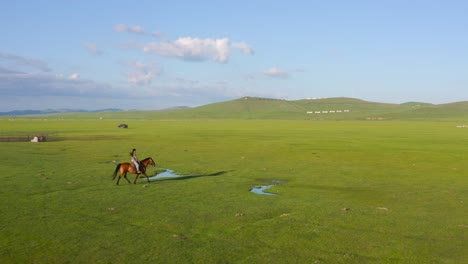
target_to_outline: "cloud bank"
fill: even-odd
[[[151,110],[159,107],[153,105],[155,100],[163,101],[167,104],[175,104],[169,102],[180,102],[180,105],[197,105],[214,101],[225,100],[246,95],[237,88],[235,90],[226,83],[192,80],[188,81],[176,75],[162,76],[162,69],[152,55],[177,59],[183,61],[197,62],[210,61],[227,64],[232,56],[237,52],[249,55],[254,55],[254,49],[245,42],[233,42],[228,38],[213,38],[183,37],[172,40],[159,40],[164,35],[159,31],[153,31],[149,33],[142,26],[136,25],[117,24],[112,28],[115,32],[139,35],[143,37],[155,37],[159,41],[144,42],[138,39],[121,46],[124,50],[137,50],[143,53],[139,60],[120,63],[123,68],[121,72],[123,78],[112,83],[100,83],[82,76],[79,72],[74,72],[81,67],[69,67],[74,71],[66,73],[58,73],[53,71],[45,61],[29,58],[18,55],[0,52],[0,92],[4,97],[2,108],[7,109],[13,107],[17,109],[18,102],[25,102],[29,105],[43,105],[47,107],[54,105],[79,105],[92,97],[94,102],[100,101],[110,107],[111,102],[139,102],[148,101],[152,107],[146,107]],[[95,42],[83,42],[80,47],[93,56],[99,56],[104,53]]]
[[[0,67],[9,68],[10,70],[13,69],[23,69],[39,71],[46,72],[50,72],[51,70],[48,65],[44,62],[40,60],[28,58],[12,54],[4,53],[0,52]]]

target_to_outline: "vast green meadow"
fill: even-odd
[[[468,255],[468,129],[455,121],[360,121],[187,119],[183,120],[71,118],[48,117],[0,119],[0,136],[48,134],[50,142],[0,142],[0,159],[2,163],[0,195],[0,263],[467,263]],[[111,177],[117,163],[130,161],[129,151],[136,147],[140,158],[152,156],[157,166],[149,169],[150,176],[169,168],[181,177],[153,180],[149,185],[144,177],[135,184],[121,180],[118,187]],[[249,190],[258,185],[273,185],[268,191],[277,195],[258,195]],[[129,129],[117,129],[119,123],[128,123]]]

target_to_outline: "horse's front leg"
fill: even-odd
[[[146,172],[142,173],[146,176],[148,183],[150,183],[148,175],[147,176]]]

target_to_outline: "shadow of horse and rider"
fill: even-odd
[[[149,176],[146,174],[147,168],[149,166],[155,167],[156,165],[154,161],[150,156],[140,161],[140,174],[134,165],[128,162],[122,163],[117,164],[116,168],[113,174],[113,181],[118,175],[117,183],[115,184],[119,185],[119,182],[122,177],[126,179],[129,184],[131,184],[130,180],[127,177],[127,173],[136,174],[134,182],[135,185],[140,175],[144,175],[150,184]],[[219,176],[227,173],[230,171],[221,171],[213,173],[205,174],[187,175],[183,175],[176,177],[158,179],[157,181],[176,180],[184,180],[201,177],[214,176]],[[119,173],[120,170],[120,175]]]

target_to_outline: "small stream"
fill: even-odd
[[[281,180],[261,179],[257,179],[264,182],[267,182],[268,184],[261,185],[257,185],[250,189],[250,192],[261,195],[277,195],[277,194],[266,192],[265,191],[275,185],[285,183],[286,181]],[[175,174],[174,170],[169,169],[165,169],[165,171],[158,173],[155,175],[149,177],[149,181],[156,180],[166,178],[174,178],[179,177],[184,175]],[[199,175],[197,175],[193,177],[197,177]]]
[[[268,184],[258,185],[255,186],[249,191],[256,194],[265,195],[278,195],[270,192],[266,192],[264,191],[276,185],[285,183],[288,182],[284,180],[266,179],[256,179],[258,180],[266,183]]]

